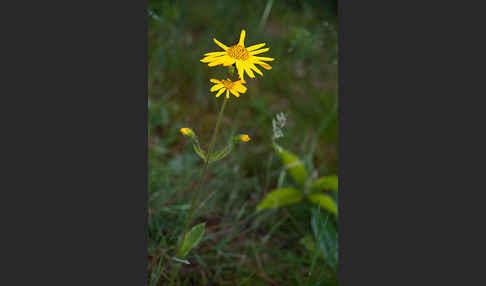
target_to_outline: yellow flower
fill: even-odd
[[[239,138],[242,142],[246,142],[250,141],[251,138],[246,134],[243,134],[239,136]]]
[[[263,61],[273,61],[274,58],[254,56],[260,54],[269,50],[269,48],[258,49],[266,45],[265,43],[249,46],[251,47],[245,47],[244,42],[246,32],[242,29],[238,44],[228,47],[217,40],[213,39],[216,44],[224,50],[223,52],[214,52],[206,53],[204,58],[199,61],[206,63],[211,67],[219,65],[230,66],[235,63],[240,78],[244,83],[244,72],[252,78],[255,78],[254,71],[260,75],[263,76],[262,72],[254,65],[257,64],[268,70],[272,69],[272,67]]]
[[[180,131],[183,135],[187,136],[191,136],[191,138],[194,134],[193,131],[189,128],[181,128]]]
[[[212,92],[219,90],[215,96],[218,97],[225,91],[226,91],[226,97],[229,98],[229,93],[231,92],[234,96],[238,97],[241,95],[238,93],[244,93],[248,90],[247,89],[243,84],[243,80],[239,80],[234,82],[227,78],[226,80],[222,80],[210,79],[210,83],[211,82],[216,84],[212,86],[210,90]]]

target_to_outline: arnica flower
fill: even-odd
[[[247,89],[243,84],[243,80],[234,81],[234,82],[227,78],[226,80],[222,80],[210,79],[210,83],[211,82],[216,84],[212,86],[210,90],[212,92],[219,90],[215,96],[218,97],[224,92],[226,91],[226,97],[229,98],[229,93],[231,93],[235,96],[238,97],[241,95],[238,93],[244,93],[248,90]]]
[[[247,134],[243,134],[239,136],[240,141],[245,142],[251,141],[249,140],[251,139]]]
[[[181,128],[180,131],[183,135],[192,137],[193,135],[194,137],[194,132],[189,128]]]
[[[213,39],[216,44],[224,50],[224,52],[214,52],[206,53],[204,58],[199,61],[206,63],[211,67],[219,65],[230,66],[235,63],[240,79],[244,82],[244,73],[246,72],[250,78],[255,78],[253,71],[263,76],[262,72],[254,65],[257,64],[268,70],[272,69],[272,67],[263,61],[273,61],[274,58],[255,56],[255,55],[263,53],[269,50],[269,48],[259,49],[265,45],[265,43],[249,46],[251,47],[245,47],[244,42],[246,32],[242,29],[238,44],[228,47],[217,40]]]

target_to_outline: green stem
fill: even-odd
[[[179,256],[184,241],[189,228],[196,205],[199,195],[201,187],[206,175],[209,165],[209,160],[214,147],[215,142],[222,117],[228,98],[225,97],[224,101],[218,116],[215,128],[213,132],[212,136],[208,150],[205,163],[204,164],[201,178],[196,188],[196,191],[192,200],[191,205],[188,216],[186,218],[185,225],[182,236],[178,243],[176,254],[175,257]],[[174,285],[175,277],[178,275],[179,265],[174,265],[171,272],[170,281],[170,285],[172,286]]]

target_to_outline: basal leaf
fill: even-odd
[[[204,235],[205,227],[205,223],[201,223],[193,227],[192,228],[187,234],[185,238],[182,246],[180,250],[177,255],[179,259],[184,257],[188,254],[190,250],[196,246]]]
[[[283,188],[276,189],[269,193],[258,205],[256,210],[259,211],[264,209],[275,208],[296,203],[302,200],[303,196],[301,191],[294,188],[289,187]]]
[[[338,213],[338,209],[336,204],[332,198],[329,195],[320,193],[312,193],[307,196],[307,197],[310,201],[321,206],[321,208],[326,210],[330,212],[335,215],[339,214]]]
[[[308,175],[306,170],[304,167],[302,162],[297,156],[278,145],[274,143],[273,146],[275,151],[279,155],[283,162],[285,166],[288,170],[293,179],[299,184],[303,186],[307,179]]]
[[[318,179],[312,183],[311,188],[314,191],[325,190],[329,190],[338,191],[338,178],[335,174],[330,176],[325,176]]]

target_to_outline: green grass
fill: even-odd
[[[250,142],[238,145],[228,157],[211,165],[200,195],[201,206],[196,210],[192,225],[206,221],[206,233],[197,247],[186,257],[192,264],[181,267],[181,285],[337,285],[336,271],[315,247],[308,248],[300,241],[308,235],[319,245],[333,237],[327,228],[315,229],[316,221],[336,226],[336,220],[324,212],[316,213],[315,206],[305,203],[280,209],[255,213],[255,207],[268,192],[280,185],[286,186],[294,184],[271,149],[272,119],[278,112],[284,112],[289,120],[279,144],[303,158],[308,170],[313,170],[320,176],[338,173],[337,70],[337,29],[332,2],[306,1],[156,1],[149,0],[149,185],[148,258],[149,270],[148,285],[166,285],[177,238],[181,234],[194,189],[201,172],[202,161],[195,155],[188,139],[179,133],[180,127],[190,127],[199,135],[203,149],[207,147],[222,99],[216,99],[209,91],[209,78],[224,75],[223,68],[210,68],[199,62],[204,53],[220,49],[212,42],[213,36],[227,45],[237,41],[242,27],[247,31],[246,41],[249,45],[264,42],[270,47],[270,51],[262,55],[275,58],[270,71],[263,70],[264,76],[247,82],[248,91],[238,99],[231,98],[225,111],[216,148],[221,147],[233,134],[246,133],[252,137]],[[269,18],[263,17],[266,6]],[[312,266],[313,270],[311,278],[307,275]]]

